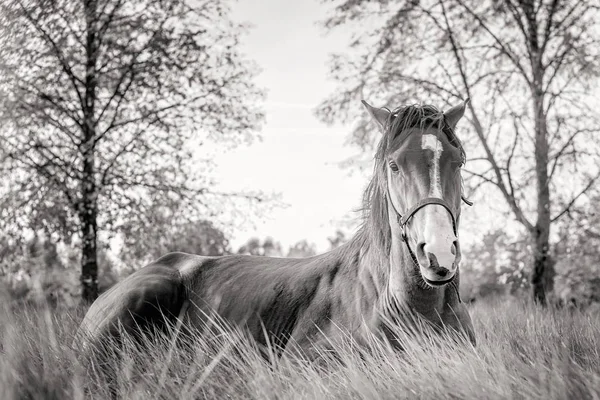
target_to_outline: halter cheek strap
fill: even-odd
[[[462,195],[461,194],[461,198],[463,202],[470,206],[473,206],[474,203]]]

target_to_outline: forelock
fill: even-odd
[[[461,154],[462,162],[466,162],[466,156],[461,142],[456,135],[453,128],[447,123],[444,113],[436,107],[429,105],[416,105],[402,106],[390,111],[385,127],[383,136],[378,146],[376,156],[376,162],[383,160],[391,148],[393,141],[404,132],[410,129],[415,128],[422,130],[433,129],[442,131],[446,136],[451,145],[459,149]]]

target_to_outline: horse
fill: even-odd
[[[135,272],[105,292],[91,305],[80,326],[78,335],[86,346],[107,339],[161,325],[165,320],[180,321],[189,329],[204,330],[212,315],[246,332],[260,345],[277,347],[281,352],[292,342],[297,348],[307,350],[347,332],[359,343],[365,343],[373,333],[394,342],[390,321],[400,323],[410,315],[414,315],[441,329],[449,328],[475,345],[476,341],[471,318],[459,295],[459,267],[461,256],[458,232],[462,200],[470,204],[463,196],[461,170],[466,154],[454,131],[465,110],[468,99],[444,112],[431,105],[408,105],[393,109],[373,107],[363,100],[363,104],[382,133],[375,157],[374,173],[364,193],[362,222],[356,234],[346,243],[324,254],[298,259],[237,255],[212,257],[181,253],[169,253]]]

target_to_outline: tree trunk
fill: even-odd
[[[546,281],[545,277],[546,271],[550,269],[549,247],[550,217],[550,197],[548,167],[548,146],[546,116],[544,112],[544,98],[541,88],[534,88],[535,138],[535,153],[536,175],[537,197],[537,221],[533,229],[533,237],[535,245],[534,264],[531,280],[534,301],[542,305],[546,305]],[[535,76],[534,85],[541,81],[541,76]]]
[[[81,272],[82,298],[83,302],[91,303],[98,297],[97,235],[97,210],[98,184],[96,180],[95,151],[96,131],[95,108],[97,80],[96,72],[97,56],[97,0],[85,0],[84,5],[86,16],[86,55],[85,94],[83,107],[83,139],[80,147],[83,163],[83,172],[81,184],[82,199],[80,211],[80,220],[82,231],[82,268]]]
[[[82,286],[82,299],[84,303],[91,303],[98,297],[98,276],[97,253],[97,207],[95,199],[95,185],[85,182],[84,197],[82,210],[80,216],[82,231],[82,239],[81,258],[82,266],[80,279]],[[89,191],[90,186],[93,186]]]
[[[533,298],[535,302],[542,305],[546,305],[546,274],[549,269],[550,259],[548,253],[548,236],[549,228],[543,229],[536,225],[534,233],[535,246],[534,255],[534,266],[531,277],[531,282]]]
[[[532,80],[530,88],[532,94],[535,137],[535,148],[534,152],[537,196],[537,220],[532,232],[535,245],[534,256],[534,266],[531,276],[532,293],[534,301],[542,305],[546,305],[546,272],[551,269],[549,254],[550,208],[550,196],[548,171],[549,151],[547,132],[547,117],[544,107],[545,94],[544,89],[544,69],[538,35],[539,25],[533,0],[520,3],[527,21],[527,33],[532,75]]]

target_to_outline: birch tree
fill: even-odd
[[[497,1],[451,0],[393,0],[389,1],[331,0],[331,15],[323,22],[327,30],[347,29],[355,33],[348,48],[332,56],[331,75],[340,86],[320,106],[317,113],[325,122],[347,121],[358,115],[359,99],[366,98],[375,105],[393,107],[403,103],[426,102],[442,106],[453,104],[460,98],[470,98],[467,115],[470,129],[461,128],[460,136],[465,139],[470,158],[465,169],[472,187],[488,186],[496,189],[486,200],[504,204],[515,219],[531,236],[535,248],[530,277],[534,299],[543,304],[546,300],[544,275],[550,264],[550,229],[597,183],[599,176],[597,131],[600,127],[598,107],[598,79],[600,71],[600,14],[597,0],[568,1],[564,0],[501,0]],[[363,118],[352,135],[352,142],[364,148],[372,146],[376,133]]]
[[[92,301],[97,297],[97,235],[100,228],[108,229],[110,217],[142,211],[136,208],[145,201],[174,196],[194,205],[203,205],[211,194],[211,183],[202,177],[204,165],[192,165],[189,161],[205,142],[218,141],[234,144],[252,139],[263,116],[258,104],[263,93],[252,83],[257,68],[240,54],[238,45],[245,26],[232,22],[227,1],[149,0],[7,0],[0,3],[0,159],[4,180],[0,218],[5,230],[12,224],[27,223],[41,209],[50,210],[43,223],[61,225],[65,230],[78,233],[81,238],[81,279],[83,300]]]

